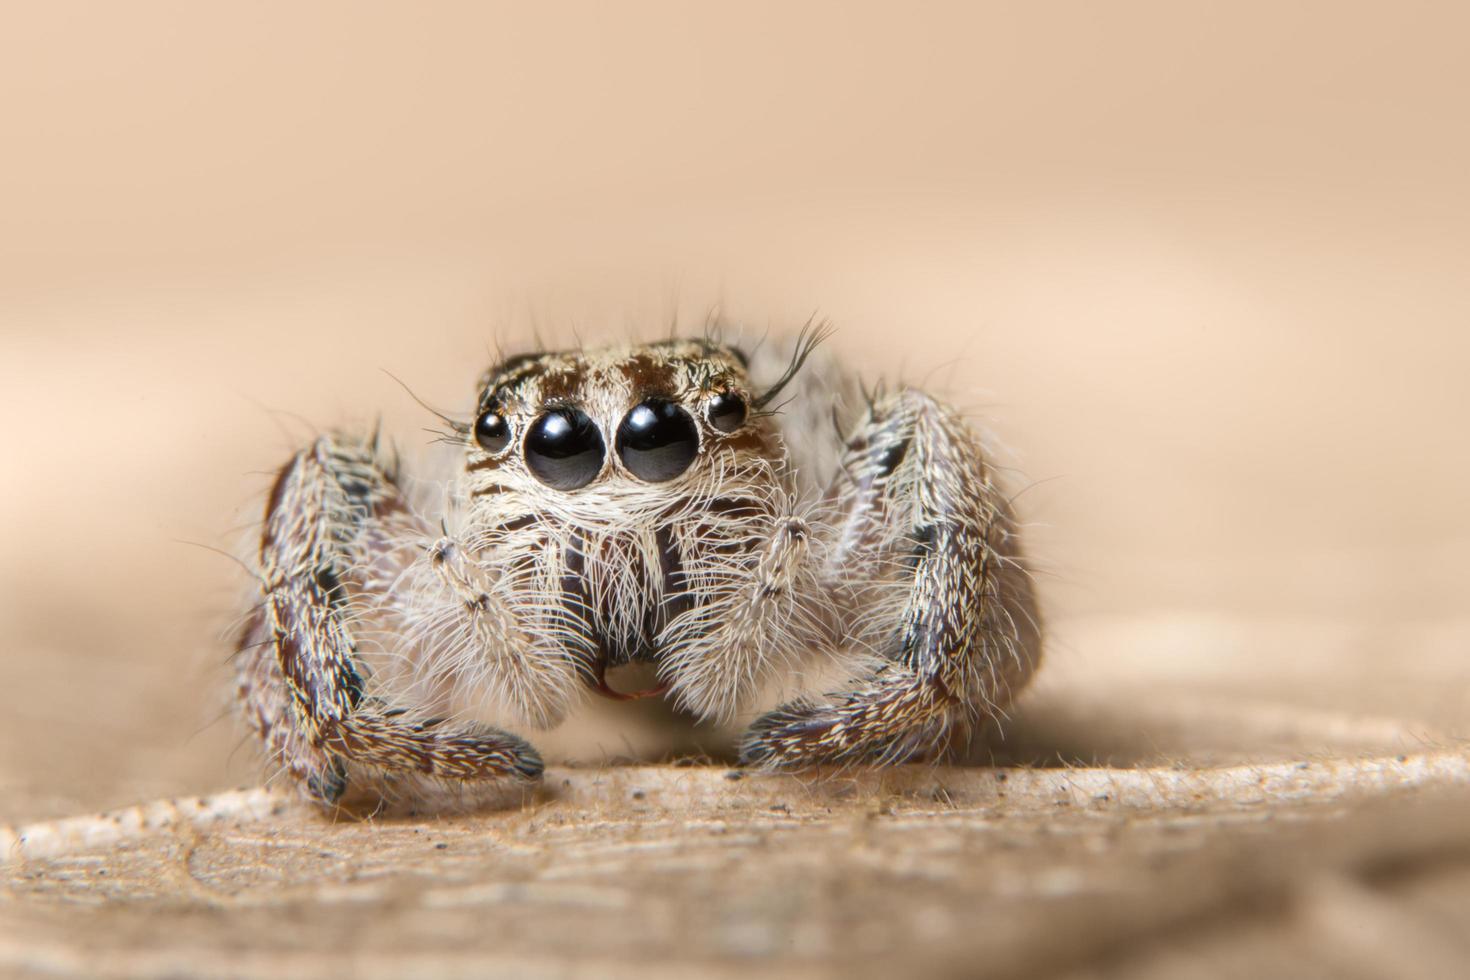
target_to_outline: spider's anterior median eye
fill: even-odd
[[[601,469],[605,453],[604,441],[595,423],[583,412],[574,408],[558,408],[547,411],[532,423],[525,440],[525,457],[528,467],[540,481],[553,488],[561,490],[574,490],[591,482]]]
[[[633,475],[650,482],[660,482],[672,479],[685,471],[698,453],[698,434],[693,420],[680,406],[666,399],[651,398],[634,407],[623,420],[617,431],[617,451],[623,463]]]
[[[733,432],[746,422],[748,409],[745,399],[739,394],[728,392],[718,392],[708,402],[706,408],[707,419],[714,428],[725,433]]]
[[[504,450],[509,443],[511,432],[509,424],[499,412],[491,410],[481,414],[475,422],[474,433],[475,439],[479,446],[489,453],[497,454]]]

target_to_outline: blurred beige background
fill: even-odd
[[[0,500],[0,820],[41,816],[251,780],[256,769],[223,713],[225,647],[216,637],[244,580],[228,560],[195,544],[232,549],[272,466],[312,428],[381,415],[409,446],[428,419],[381,370],[392,370],[432,404],[460,409],[496,341],[513,346],[535,325],[593,340],[721,310],[755,329],[796,326],[817,310],[841,328],[833,344],[868,370],[928,380],[989,419],[1033,487],[1022,496],[1056,636],[1049,668],[1064,676],[1188,676],[1221,689],[1282,686],[1293,700],[1463,724],[1470,712],[1464,657],[1470,619],[1470,454],[1465,376],[1470,354],[1470,131],[1465,124],[1470,18],[1462,4],[494,4],[490,3],[6,3],[0,46],[0,408],[8,462]]]

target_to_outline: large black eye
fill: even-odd
[[[728,392],[718,392],[706,404],[706,413],[710,423],[716,429],[725,433],[733,432],[746,422],[748,410],[745,400],[741,395]]]
[[[632,409],[619,426],[616,439],[617,451],[624,464],[633,475],[650,482],[666,481],[684,472],[698,453],[698,435],[693,419],[678,405],[668,400],[654,398],[646,400]]]
[[[586,414],[575,408],[558,408],[546,412],[532,423],[525,440],[525,457],[529,468],[540,481],[558,490],[572,490],[584,486],[593,480],[601,469],[605,453],[605,445],[597,426]]]
[[[477,418],[474,429],[475,440],[481,448],[492,454],[497,454],[504,450],[510,441],[511,431],[509,424],[499,412],[492,410],[482,414]]]

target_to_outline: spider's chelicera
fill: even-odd
[[[956,412],[918,389],[864,396],[834,361],[807,364],[819,335],[807,331],[778,356],[765,346],[753,356],[704,338],[513,357],[485,373],[473,422],[452,426],[463,452],[446,501],[434,508],[410,498],[393,457],[372,439],[343,433],[320,437],[285,463],[269,493],[257,555],[262,595],[247,616],[236,656],[239,703],[272,760],[320,803],[334,803],[352,780],[374,785],[412,774],[461,781],[539,777],[543,762],[522,736],[466,719],[459,704],[489,704],[514,727],[543,728],[558,723],[587,690],[618,696],[606,682],[607,669],[640,660],[658,674],[658,692],[701,719],[730,719],[768,682],[811,669],[840,679],[753,720],[739,746],[743,763],[773,768],[931,758],[964,743],[978,722],[997,716],[1029,678],[1039,658],[1039,627],[1010,512],[975,433]],[[408,685],[390,685],[384,663],[410,676]]]

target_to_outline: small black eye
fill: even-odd
[[[553,488],[561,490],[574,490],[591,482],[601,469],[605,454],[605,443],[595,423],[583,412],[574,408],[557,408],[546,412],[532,423],[525,440],[525,457],[528,467],[540,481]]]
[[[719,392],[707,402],[706,413],[710,423],[717,430],[727,433],[733,432],[746,422],[748,409],[744,398],[738,394],[727,392]]]
[[[616,443],[619,456],[630,472],[641,479],[651,482],[660,482],[672,479],[686,470],[698,453],[698,434],[693,419],[678,405],[668,400],[655,398],[646,400],[632,409],[619,426]]]
[[[475,440],[481,448],[492,454],[497,454],[503,451],[510,441],[511,432],[509,424],[499,412],[492,410],[482,414],[477,418],[474,429]]]

